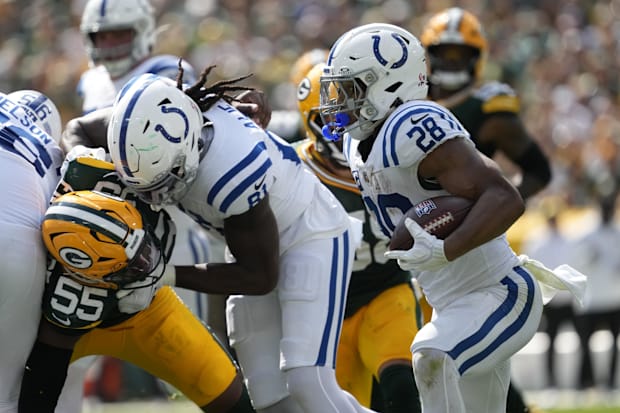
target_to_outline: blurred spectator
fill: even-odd
[[[590,340],[594,332],[601,329],[609,331],[612,337],[611,358],[604,385],[608,389],[615,389],[615,381],[618,350],[617,342],[620,331],[620,290],[617,286],[620,282],[620,255],[616,252],[620,241],[620,230],[615,221],[616,203],[617,193],[602,197],[599,204],[600,210],[600,225],[590,233],[584,236],[579,242],[579,267],[588,277],[587,289],[583,308],[576,308],[576,327],[581,345],[581,367],[579,373],[579,388],[583,389],[595,386],[597,382],[593,367]]]
[[[570,257],[574,256],[576,246],[574,240],[568,237],[560,230],[558,221],[565,204],[559,197],[549,197],[543,204],[540,209],[546,220],[545,232],[533,241],[524,245],[524,253],[534,259],[541,261],[551,268],[567,263],[572,265]],[[548,336],[549,344],[546,354],[547,368],[547,382],[549,387],[557,387],[557,377],[555,363],[555,342],[559,330],[569,324],[574,328],[575,318],[573,308],[573,296],[567,291],[559,291],[543,309],[543,319],[541,326]]]

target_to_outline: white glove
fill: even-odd
[[[156,273],[162,270],[161,266],[164,266],[162,274],[154,284],[151,277],[148,277],[143,280],[127,284],[123,289],[118,290],[116,294],[118,301],[118,305],[119,311],[123,313],[132,314],[146,309],[150,304],[157,291],[164,285],[174,285],[176,276],[175,266],[171,265],[167,265],[162,262],[152,273]]]
[[[405,224],[413,238],[414,242],[412,248],[408,250],[393,250],[385,252],[384,256],[390,259],[397,259],[400,268],[406,271],[432,271],[437,270],[444,266],[449,262],[445,256],[444,249],[444,242],[433,235],[427,232],[416,222],[410,218],[406,218]]]
[[[92,148],[81,145],[75,145],[67,154],[61,166],[61,176],[63,176],[67,168],[69,163],[74,160],[81,157],[91,157],[99,160],[106,161],[106,152],[104,148],[100,147],[96,148]]]

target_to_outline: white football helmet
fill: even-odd
[[[85,40],[87,54],[92,66],[103,64],[113,79],[125,74],[138,62],[150,55],[154,46],[156,36],[154,11],[148,0],[89,0],[85,7],[81,21],[80,29]],[[94,42],[94,37],[97,33],[131,28],[134,32],[133,40],[129,43],[114,47],[98,48]]]
[[[428,89],[425,51],[417,38],[406,30],[394,25],[381,23],[374,23],[357,27],[346,33],[335,42],[329,53],[327,64],[321,77],[321,114],[325,123],[324,134],[328,139],[337,140],[345,133],[349,133],[352,138],[360,140],[366,139],[397,105],[407,101],[426,98]]]
[[[61,138],[62,131],[61,116],[55,104],[47,96],[40,92],[35,90],[19,90],[6,95],[10,100],[22,106],[28,115],[40,129],[44,131],[54,139],[58,143]]]
[[[199,162],[199,150],[203,119],[202,112],[194,101],[176,86],[175,82],[167,78],[150,74],[144,74],[133,79],[122,88],[115,101],[107,133],[107,142],[110,156],[120,177],[126,185],[135,190],[140,198],[152,205],[174,204],[178,202],[186,193],[196,176]]]

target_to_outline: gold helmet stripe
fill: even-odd
[[[117,243],[124,246],[127,243],[125,239],[129,229],[125,223],[112,217],[105,211],[96,210],[80,204],[67,202],[60,202],[50,206],[47,211],[46,216],[46,220],[52,219],[73,222],[101,233]]]
[[[463,43],[464,41],[463,37],[460,31],[460,27],[463,21],[464,13],[463,9],[459,8],[450,8],[447,13],[448,21],[446,26],[446,30],[441,35],[443,41],[449,41],[457,43]]]

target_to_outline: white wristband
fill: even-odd
[[[201,263],[199,264],[195,264],[194,267],[202,271],[206,271],[207,269],[207,263]]]
[[[176,283],[176,271],[174,266],[170,264],[166,265],[163,273],[161,278],[162,280],[162,284],[165,285],[174,286]]]

